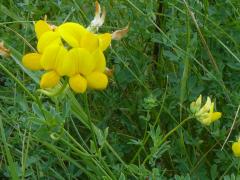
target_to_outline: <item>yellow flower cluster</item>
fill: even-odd
[[[65,76],[69,77],[69,85],[76,93],[83,93],[86,91],[87,87],[100,90],[106,88],[108,83],[108,78],[105,73],[106,65],[106,60],[103,53],[109,46],[113,37],[110,33],[100,34],[94,34],[80,24],[71,22],[64,23],[57,27],[56,26],[52,26],[45,21],[40,20],[35,23],[35,30],[38,41],[37,44],[37,52],[24,55],[22,61],[24,66],[31,70],[42,70],[46,71],[42,76],[40,82],[40,87],[44,89],[47,88],[51,88],[55,86],[59,83],[61,77]]]
[[[192,102],[190,106],[190,110],[194,115],[198,121],[205,125],[209,125],[213,122],[214,122],[219,119],[220,119],[222,115],[221,112],[214,112],[214,104],[208,96],[205,105],[202,106],[202,96],[200,95],[196,101]]]
[[[232,146],[232,150],[234,154],[236,157],[240,157],[240,139],[239,137],[238,141],[233,143]]]

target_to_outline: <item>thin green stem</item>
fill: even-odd
[[[182,124],[184,124],[189,121],[189,120],[193,118],[191,115],[190,117],[189,117],[185,119],[174,128],[165,135],[159,145],[160,146],[161,145],[166,141],[169,136],[170,136],[181,127],[184,125]],[[148,159],[149,160],[152,156],[152,153],[150,153],[144,160],[142,164],[144,165]]]
[[[164,94],[160,109],[155,121],[153,127],[154,127],[159,123],[160,119],[160,115],[164,107],[165,99],[166,99],[166,95],[168,88],[168,80],[167,78],[167,83]],[[144,136],[142,145],[140,147],[137,152],[136,152],[134,156],[130,162],[130,163],[134,163],[134,162],[139,155],[142,149],[144,149],[144,147],[148,140],[150,136],[148,133],[145,139],[145,136]]]
[[[97,142],[94,129],[93,125],[91,121],[90,113],[89,108],[88,99],[87,92],[85,92],[84,95],[84,102],[86,107],[87,115],[88,116],[87,119],[90,129],[90,130],[92,134],[94,144],[96,148],[98,147],[97,144]]]
[[[78,128],[77,128],[75,123],[71,117],[70,120],[73,126],[75,131],[76,131],[77,135],[81,142],[88,151],[90,151],[89,148],[82,137],[78,130]]]
[[[184,125],[182,124],[184,124],[190,120],[191,119],[193,119],[193,117],[191,116],[187,118],[180,123],[174,128],[170,131],[164,136],[162,141],[161,144],[165,142],[169,136],[170,136],[177,130],[181,127]]]

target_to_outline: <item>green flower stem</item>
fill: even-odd
[[[90,151],[87,145],[82,137],[79,132],[77,127],[76,126],[76,125],[72,118],[70,118],[70,120],[73,126],[78,137],[85,148],[89,151]]]
[[[88,153],[87,152],[75,139],[70,135],[68,131],[64,129],[64,133],[66,134],[68,138],[71,138],[69,139],[73,141],[73,143],[75,143],[84,153]]]
[[[73,146],[73,150],[75,150],[78,154],[79,152],[86,156],[86,158],[91,158],[91,159],[104,173],[106,176],[106,172],[107,171],[112,178],[113,179],[117,179],[106,164],[101,158],[102,157],[98,157],[100,158],[100,162],[104,164],[102,165],[106,168],[106,171],[104,169],[100,166],[98,161],[93,158],[98,156],[94,155],[92,155],[88,153],[88,151],[84,149],[81,145],[82,144],[80,144],[76,141],[74,137],[73,137],[64,129],[65,134],[70,138],[71,141],[72,139],[73,143],[75,143],[81,150],[81,151],[74,147]],[[68,144],[68,142],[64,140],[63,141]],[[107,175],[108,177],[108,174]]]
[[[88,115],[87,119],[90,129],[91,132],[93,137],[94,144],[96,148],[98,147],[97,144],[97,142],[94,129],[93,125],[90,118],[90,114],[88,100],[87,92],[85,92],[84,95],[84,102],[86,107],[87,113],[87,117]]]
[[[144,148],[144,147],[148,140],[150,136],[150,134],[147,134],[147,136],[144,136],[142,145],[140,147],[137,152],[136,152],[134,156],[130,162],[130,164],[134,163],[134,162],[139,155],[142,149],[146,152]],[[166,95],[168,89],[167,85],[165,91],[163,98],[161,107],[158,113],[154,123],[153,126],[154,127],[158,124],[160,120],[160,116],[162,111],[163,110],[165,101]]]
[[[184,124],[189,121],[189,120],[193,118],[191,115],[190,117],[189,117],[185,119],[174,128],[165,135],[159,145],[160,146],[161,145],[166,141],[169,136],[170,136],[181,127],[184,125],[182,124]],[[149,160],[152,156],[152,153],[150,153],[144,160],[142,164],[144,165],[148,159]]]

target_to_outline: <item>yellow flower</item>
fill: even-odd
[[[66,57],[68,51],[63,47],[65,46],[56,45],[58,44],[55,44],[48,46],[43,53],[40,60],[41,67],[45,70],[52,70],[56,71],[59,75],[64,75],[64,72],[62,72],[62,64],[64,60]]]
[[[61,76],[69,76],[69,85],[75,92],[82,93],[86,91],[87,87],[100,90],[106,88],[108,83],[108,78],[104,73],[106,69],[106,60],[103,53],[110,45],[113,36],[109,33],[97,34],[89,31],[89,28],[85,28],[80,24],[72,22],[66,22],[57,27],[52,28],[46,21],[40,20],[35,23],[35,30],[38,41],[37,46],[37,52],[24,55],[22,59],[23,65],[30,70],[43,70],[48,71],[42,75],[40,82],[40,88],[51,88],[57,85],[60,80]]]
[[[93,59],[94,60],[96,64],[94,70],[95,71],[101,72],[105,72],[106,68],[106,60],[104,55],[102,51],[98,49],[96,50],[92,53]]]
[[[232,146],[232,150],[234,154],[236,157],[240,157],[240,139],[239,137],[238,141],[233,143]]]
[[[69,82],[70,86],[74,91],[78,93],[82,93],[86,91],[87,86],[91,88],[101,90],[99,89],[104,89],[106,88],[108,83],[108,79],[106,75],[103,73],[106,67],[106,63],[105,58],[101,51],[97,50],[93,53],[92,54],[87,50],[83,48],[71,48],[73,49],[69,50],[63,63],[62,69],[62,73],[67,76],[70,77]]]
[[[85,78],[79,74],[76,75],[72,77],[70,77],[69,82],[70,87],[76,92],[79,93],[84,93],[86,90],[87,86],[87,82]]]
[[[80,47],[80,43],[82,38],[87,32],[87,31],[84,27],[79,24],[71,22],[66,22],[68,23],[65,23],[56,28],[56,31],[59,32],[59,33],[64,40],[65,41],[72,47],[76,47],[74,48]]]
[[[40,20],[38,21],[34,24],[35,30],[36,35],[38,39],[46,32],[51,31],[52,29],[50,25],[45,21],[44,20]]]
[[[101,90],[106,88],[108,83],[108,79],[106,75],[104,73],[98,72],[93,72],[86,77],[88,86],[91,88]]]
[[[23,65],[27,68],[31,70],[39,70],[44,69],[42,66],[41,60],[42,56],[43,53],[46,48],[51,45],[62,45],[60,34],[52,31],[50,25],[45,22],[47,21],[40,20],[35,23],[35,31],[38,39],[37,48],[38,52],[34,53],[29,53],[23,56],[22,61]]]
[[[56,28],[56,32],[60,34],[61,38],[70,46],[74,48],[84,48],[88,50],[90,52],[92,52],[99,48],[103,51],[107,49],[109,47],[112,38],[110,33],[99,34],[95,34],[89,31],[78,23],[70,22],[66,22],[68,23],[65,23]]]
[[[40,87],[44,89],[47,88],[51,88],[57,85],[60,80],[60,76],[54,71],[50,71],[46,73],[45,73],[42,75],[40,83]]]
[[[86,48],[89,52],[92,52],[96,50],[96,49],[100,49],[102,51],[106,50],[109,46],[111,42],[111,34],[107,33],[103,34],[94,34],[90,32],[87,32],[82,38],[80,43],[80,47],[82,48]]]
[[[39,39],[37,45],[37,49],[39,53],[43,53],[45,49],[46,48],[51,45],[55,44],[56,45],[62,45],[61,37],[59,33],[58,32],[48,31],[49,32],[45,32]]]
[[[191,103],[190,107],[190,111],[193,113],[197,120],[201,122],[201,123],[205,125],[209,125],[217,120],[221,118],[222,115],[221,112],[214,112],[214,104],[208,96],[207,99],[207,100],[204,106],[201,107],[202,101],[202,96],[200,95],[196,101]]]
[[[92,55],[85,49],[81,48],[72,48],[72,49],[68,51],[66,58],[64,62],[63,69],[64,74],[70,77],[75,75],[78,74],[87,75],[91,73],[95,67],[96,64],[94,60]]]
[[[41,54],[37,53],[29,53],[25,55],[24,55],[22,59],[22,62],[25,67],[32,70],[41,70],[42,68],[40,61],[41,57]]]

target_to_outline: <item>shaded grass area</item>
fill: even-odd
[[[228,141],[222,151],[221,147],[228,134],[240,101],[239,90],[239,46],[240,42],[239,29],[239,2],[232,0],[226,2],[210,1],[182,1],[178,0],[164,1],[127,0],[123,1],[105,0],[99,2],[105,7],[107,12],[107,19],[100,32],[112,32],[130,23],[130,30],[127,37],[118,42],[113,41],[111,47],[105,54],[110,68],[114,68],[114,73],[109,86],[105,91],[89,91],[87,99],[82,95],[75,95],[69,92],[58,97],[50,98],[36,92],[38,85],[39,73],[31,72],[25,69],[20,62],[23,54],[31,51],[37,45],[32,22],[41,19],[47,14],[49,22],[58,25],[65,21],[75,21],[87,26],[93,17],[94,7],[94,2],[85,0],[59,1],[8,1],[1,2],[0,9],[0,30],[1,38],[11,50],[12,54],[11,58],[1,58],[0,87],[0,128],[1,132],[0,171],[0,176],[4,178],[57,179],[75,179],[79,178],[100,179],[170,179],[205,179],[236,178],[239,171],[238,160],[233,157],[231,150],[231,141],[235,141],[238,134],[239,121],[237,116],[236,123]],[[217,110],[223,113],[222,119],[209,127],[204,127],[194,119],[190,121],[169,138],[167,142],[160,145],[158,143],[168,132],[189,116],[189,105],[199,94],[212,97],[216,102]],[[96,132],[98,147],[95,147],[91,133],[87,124],[89,119],[99,128]],[[59,124],[55,128],[51,129],[49,124]],[[63,133],[58,131],[64,126]]]

